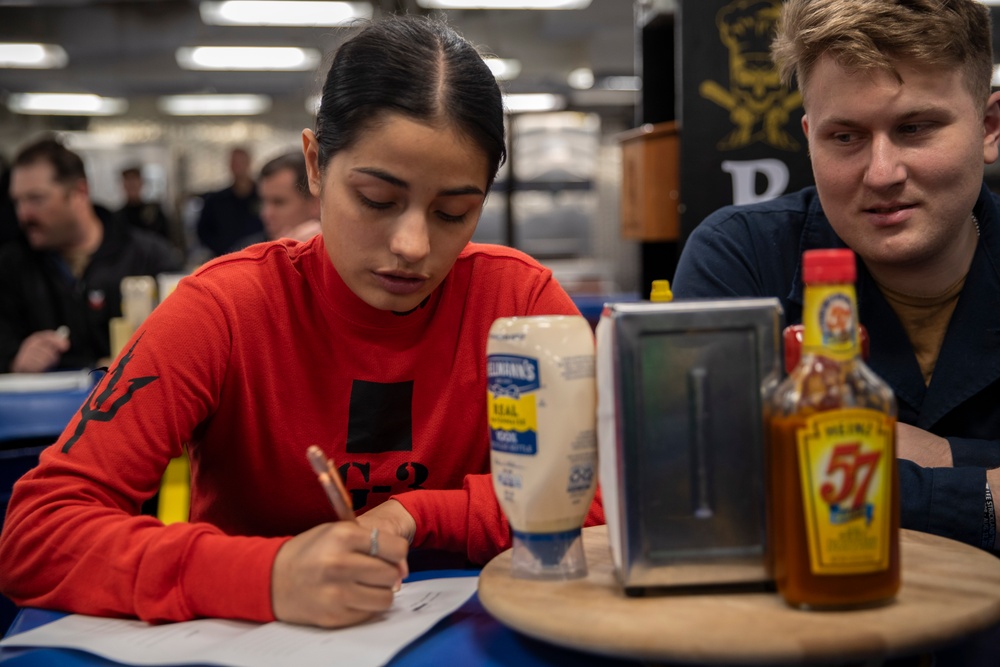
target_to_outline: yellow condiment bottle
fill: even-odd
[[[655,280],[653,279],[650,294],[650,302],[671,302],[673,297],[670,287],[670,281],[663,279]]]

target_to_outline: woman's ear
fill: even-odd
[[[305,128],[302,132],[303,153],[305,158],[309,188],[311,194],[316,197],[320,197],[322,180],[319,164],[318,148],[318,141],[313,131]]]

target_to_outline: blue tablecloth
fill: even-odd
[[[90,394],[91,387],[83,389],[76,389],[65,391],[21,393],[0,393],[0,443],[19,439],[57,437]]]

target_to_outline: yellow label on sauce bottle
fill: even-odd
[[[891,493],[895,420],[884,413],[869,409],[838,409],[810,415],[796,435],[802,495],[806,522],[811,569],[814,574],[860,574],[885,570],[889,565]]]

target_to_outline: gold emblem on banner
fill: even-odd
[[[698,88],[701,96],[728,110],[735,128],[716,145],[722,151],[737,149],[759,142],[784,150],[797,151],[800,145],[786,130],[791,112],[801,106],[801,94],[783,85],[769,55],[769,46],[780,11],[781,0],[735,0],[718,11],[716,20],[722,44],[728,49],[730,87],[710,80],[703,81]]]

